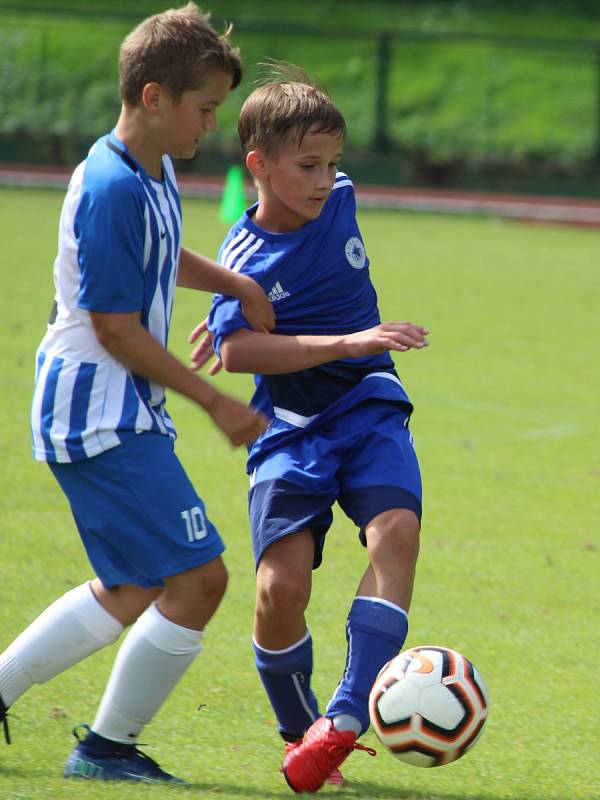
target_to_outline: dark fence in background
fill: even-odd
[[[235,124],[239,107],[261,71],[257,65],[270,57],[300,64],[326,87],[347,118],[349,130],[345,159],[359,179],[368,182],[600,195],[600,42],[483,35],[382,31],[244,20],[235,23],[235,43],[241,47],[247,67],[245,81],[220,111],[220,130],[207,144],[204,155],[187,168],[214,173],[238,157]],[[141,17],[126,13],[110,15],[88,12],[23,12],[23,6],[2,6],[0,16],[0,160],[72,165],[84,155],[93,139],[113,126],[118,113],[117,56],[121,39]]]

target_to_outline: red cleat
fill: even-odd
[[[345,780],[339,768],[334,768],[326,782],[333,786],[341,788],[346,784]],[[294,742],[287,742],[285,745],[284,757],[293,750],[297,748],[303,743],[301,739]]]
[[[335,728],[332,720],[326,717],[321,717],[309,728],[300,744],[287,748],[282,767],[282,771],[288,784],[296,793],[307,792],[313,793],[319,790],[335,771],[339,771],[339,767],[354,749],[363,750],[375,756],[375,750],[356,743],[356,734],[351,731],[340,731]]]

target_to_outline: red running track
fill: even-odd
[[[530,222],[596,227],[600,227],[600,200],[594,199],[487,193],[483,192],[423,189],[403,187],[356,185],[356,194],[359,207],[461,215],[485,215]],[[0,164],[0,185],[34,187],[66,188],[70,175],[70,171],[52,167]],[[223,190],[224,178],[216,176],[185,175],[177,176],[182,195],[211,198],[220,198]],[[250,199],[255,195],[252,185],[247,183],[247,195]]]

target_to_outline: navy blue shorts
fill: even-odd
[[[224,551],[224,545],[217,531],[206,516],[204,504],[191,483],[174,451],[172,442],[168,436],[147,432],[129,438],[125,442],[94,457],[71,463],[49,463],[50,467],[70,503],[73,515],[90,562],[96,574],[107,588],[125,583],[146,587],[163,585],[162,578],[183,572],[211,561]]]
[[[361,543],[366,544],[364,528],[378,514],[391,509],[400,508],[412,510],[420,520],[422,492],[420,472],[411,434],[408,428],[409,415],[396,405],[379,401],[373,401],[355,408],[330,423],[306,432],[265,457],[253,473],[249,501],[249,511],[255,561],[257,565],[266,547],[287,534],[308,528],[314,532],[316,545],[314,568],[321,563],[325,535],[333,520],[332,506],[336,500],[344,512],[358,526]]]

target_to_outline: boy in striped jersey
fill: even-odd
[[[248,465],[251,483],[249,506],[257,573],[257,597],[253,639],[257,667],[287,745],[282,770],[292,790],[314,793],[327,781],[342,783],[339,766],[353,749],[369,725],[368,695],[378,671],[404,644],[419,541],[422,483],[408,425],[412,407],[389,354],[427,346],[426,329],[408,322],[380,323],[376,295],[369,276],[369,263],[355,217],[355,198],[351,180],[338,169],[346,122],[329,98],[302,74],[284,68],[283,79],[258,88],[245,102],[238,122],[242,149],[258,190],[258,200],[231,229],[219,253],[222,265],[257,279],[277,309],[277,323],[272,335],[253,331],[237,300],[217,295],[207,323],[196,328],[192,341],[206,328],[212,334],[201,342],[192,357],[198,368],[210,357],[210,339],[226,370],[255,372],[256,392],[252,401],[272,419],[272,425],[250,447]],[[304,614],[310,597],[312,569],[319,566],[335,500],[358,528],[369,559],[347,617],[347,658],[343,674],[323,717],[311,687],[312,643]]]
[[[94,723],[72,752],[63,773],[68,777],[181,783],[136,748],[137,738],[200,651],[202,631],[217,608],[225,590],[227,574],[221,558],[224,545],[172,449],[176,431],[165,407],[165,386],[181,393],[206,412],[234,446],[253,441],[267,426],[267,418],[201,380],[166,350],[175,285],[237,297],[255,330],[268,331],[274,323],[273,310],[261,288],[249,277],[229,271],[181,246],[181,208],[171,157],[192,158],[202,137],[216,128],[216,109],[242,78],[239,52],[209,25],[209,17],[192,4],[145,19],[122,43],[120,58],[122,110],[114,131],[98,140],[71,179],[60,221],[58,255],[54,266],[55,304],[47,332],[39,348],[32,413],[34,458],[47,462],[66,495],[96,577],[58,599],[0,655],[0,713],[7,739],[6,711],[32,684],[45,682],[98,649],[116,641],[125,626],[133,626],[120,649]]]

